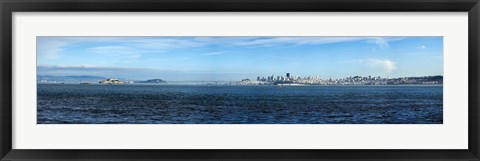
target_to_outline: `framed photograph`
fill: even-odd
[[[119,0],[15,1],[3,0],[1,4],[1,103],[0,144],[1,160],[244,160],[479,160],[479,101],[479,31],[479,0],[416,0],[406,1],[340,0],[272,1],[264,0],[212,1],[208,0],[190,1],[149,0],[141,1]]]

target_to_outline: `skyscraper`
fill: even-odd
[[[286,73],[286,77],[289,78],[290,77],[290,73]]]

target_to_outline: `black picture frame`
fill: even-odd
[[[249,160],[333,160],[339,161],[344,160],[449,160],[455,161],[462,160],[479,160],[479,99],[480,87],[479,70],[480,56],[479,11],[480,7],[479,0],[0,0],[1,33],[0,40],[1,57],[0,66],[0,117],[0,150],[2,161],[24,160],[86,160],[105,161],[120,160],[124,161],[131,160]],[[214,12],[219,11],[228,11],[249,12],[256,11],[319,12],[331,11],[336,12],[362,12],[366,11],[373,12],[423,12],[428,11],[451,12],[468,12],[468,76],[468,101],[468,121],[468,150],[383,150],[379,149],[365,150],[276,150],[235,150],[231,149],[221,150],[121,150],[26,150],[12,149],[12,34],[12,12],[39,12],[87,12],[91,11],[104,12],[152,12],[173,11],[177,12],[202,11]]]

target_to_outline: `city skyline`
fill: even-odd
[[[79,75],[86,75],[130,79],[153,79],[158,78],[170,81],[235,81],[246,78],[255,78],[260,75],[282,75],[286,72],[304,76],[319,76],[323,78],[342,78],[350,76],[366,76],[397,77],[424,76],[443,75],[443,37],[37,37],[37,75],[52,75],[56,76]]]

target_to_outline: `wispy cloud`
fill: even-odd
[[[131,46],[142,49],[159,49],[164,50],[176,48],[183,48],[200,47],[206,45],[204,42],[193,40],[195,39],[182,40],[184,39],[178,39],[174,37],[169,37],[165,38],[159,37],[160,38],[155,38],[143,39],[126,41],[125,43],[127,43],[131,44]]]
[[[52,68],[94,68],[99,66],[87,64],[79,65],[69,65],[65,66],[51,65],[39,64],[38,63],[37,68],[47,69]]]
[[[202,54],[208,56],[221,55],[225,53],[222,52],[212,52],[208,53]]]
[[[181,39],[178,37],[54,37],[46,36],[46,37],[37,37],[37,55],[40,57],[50,59],[54,59],[61,55],[64,48],[84,43],[95,44],[95,47],[88,48],[88,52],[96,53],[114,56],[125,55],[129,55],[130,57],[137,57],[147,51],[160,53],[160,52],[172,49],[185,48],[200,47],[207,44],[203,42],[190,39]]]
[[[270,47],[274,46],[291,45],[318,45],[338,43],[358,41],[362,41],[375,44],[381,49],[386,49],[390,47],[389,42],[396,41],[404,39],[403,37],[268,37],[266,38],[248,39],[240,41],[235,41],[229,42],[234,45],[245,46]]]
[[[39,37],[37,40],[37,54],[40,56],[50,59],[57,59],[64,49],[64,47],[71,44],[72,42],[68,40],[60,41],[58,41],[54,39],[50,39],[46,37]]]
[[[139,52],[134,48],[125,46],[102,46],[98,47],[88,48],[87,51],[91,53],[98,54],[115,57],[118,58],[127,58],[131,59],[140,57],[141,56]]]
[[[357,41],[363,41],[367,43],[372,43],[377,44],[380,49],[384,49],[389,48],[389,42],[404,39],[401,37],[39,37],[37,43],[37,53],[39,57],[50,59],[54,59],[58,57],[67,46],[85,43],[95,44],[94,47],[89,48],[89,52],[97,53],[114,56],[127,56],[127,58],[133,58],[138,57],[147,52],[154,52],[159,53],[168,51],[174,49],[188,49],[199,48],[211,45],[231,46],[252,48],[263,47],[273,47],[291,45],[317,45],[339,43]]]
[[[231,44],[244,46],[263,45],[271,45],[290,44],[294,45],[303,44],[327,44],[352,41],[361,40],[364,38],[358,37],[270,37],[266,38],[259,38],[250,40],[240,41],[235,41]]]

